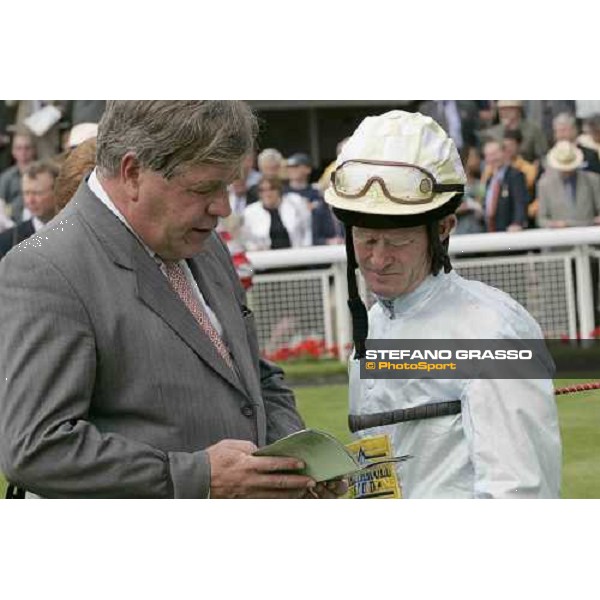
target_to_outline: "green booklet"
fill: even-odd
[[[294,433],[256,451],[255,456],[292,457],[301,460],[305,463],[305,468],[298,472],[312,478],[317,482],[325,481],[354,474],[364,469],[387,463],[402,462],[410,458],[410,455],[387,458],[376,460],[361,464],[347,448],[333,436],[326,432],[312,429],[306,429]]]

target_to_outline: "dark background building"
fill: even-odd
[[[411,111],[417,110],[420,101],[393,100],[351,100],[347,101],[335,100],[255,100],[249,102],[257,112],[260,122],[260,131],[258,140],[259,150],[270,147],[276,148],[286,157],[295,152],[303,152],[309,154],[313,162],[315,177],[336,157],[336,146],[341,140],[350,135],[358,125],[366,116],[383,113],[389,110],[400,109]]]

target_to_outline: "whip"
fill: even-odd
[[[360,415],[349,415],[348,420],[349,429],[353,433],[367,429],[411,421],[427,419],[457,414],[461,413],[461,400],[452,400],[413,407],[377,413]],[[592,382],[563,387],[555,389],[555,395],[562,395],[600,389],[600,381]]]

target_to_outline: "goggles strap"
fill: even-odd
[[[366,340],[368,333],[368,314],[366,308],[359,295],[356,277],[357,262],[354,251],[352,228],[348,226],[345,239],[347,258],[347,277],[349,296],[348,305],[351,313],[353,329],[353,340],[355,348],[354,360],[364,358],[366,350]]]
[[[436,182],[433,189],[434,193],[456,192],[457,193],[464,194],[464,184],[439,184]]]

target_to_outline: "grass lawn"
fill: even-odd
[[[566,498],[600,498],[600,390],[557,397],[563,446],[562,496]],[[326,385],[317,387],[297,387],[296,392],[299,409],[308,426],[325,430],[335,435],[342,441],[347,442],[352,439],[346,425],[347,411],[347,385]],[[574,385],[578,381],[572,380],[556,380],[555,386]],[[0,497],[4,497],[5,483],[0,475]]]

